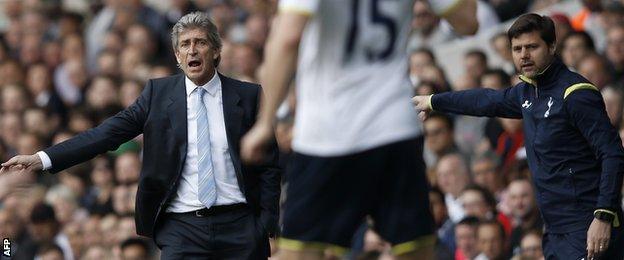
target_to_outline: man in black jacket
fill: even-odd
[[[621,191],[624,168],[624,150],[617,132],[610,123],[600,92],[594,85],[578,74],[570,71],[555,56],[555,29],[551,19],[537,14],[526,14],[517,19],[508,32],[515,66],[520,73],[522,82],[515,86],[503,90],[479,89],[415,97],[414,100],[418,109],[425,112],[432,110],[472,115],[523,119],[526,151],[533,182],[536,189],[536,199],[546,227],[544,238],[544,254],[547,259],[572,259],[591,258],[601,255],[608,259],[620,259],[624,258],[622,227]]]
[[[258,85],[238,81],[218,74],[215,68],[219,63],[221,43],[216,27],[204,13],[195,12],[182,17],[172,29],[172,40],[177,61],[184,74],[149,81],[136,102],[97,127],[84,132],[71,139],[32,155],[19,155],[2,164],[2,171],[26,170],[31,171],[45,170],[54,173],[92,158],[98,154],[115,149],[121,144],[142,133],[144,137],[143,163],[136,199],[136,226],[138,234],[154,238],[165,259],[181,259],[191,257],[223,259],[266,259],[269,253],[268,235],[274,233],[277,225],[280,173],[278,168],[276,147],[272,146],[267,161],[255,167],[242,165],[239,154],[239,140],[255,122],[261,90]]]

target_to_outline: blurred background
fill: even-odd
[[[0,0],[0,160],[4,161],[16,154],[31,154],[92,127],[130,105],[140,94],[147,80],[180,73],[176,67],[169,33],[172,26],[182,15],[193,11],[206,11],[219,29],[223,42],[219,72],[244,81],[257,82],[263,59],[263,50],[272,19],[276,11],[276,0]],[[438,236],[436,255],[442,259],[541,259],[541,234],[543,226],[535,202],[525,155],[522,122],[518,120],[447,115],[434,113],[424,122],[425,144],[423,148],[430,183],[433,188],[430,195]],[[413,7],[412,33],[406,48],[409,64],[409,73],[414,93],[419,95],[476,88],[502,89],[518,83],[518,78],[511,59],[510,45],[505,32],[516,17],[529,11],[549,15],[556,23],[558,55],[569,68],[585,76],[601,90],[611,122],[624,134],[623,116],[624,70],[624,0],[513,0],[478,0],[479,31],[475,36],[461,37],[454,33],[448,24],[433,13],[427,1],[417,0]],[[140,136],[114,151],[55,175],[25,174],[0,175],[0,237],[12,240],[13,259],[55,259],[59,256],[66,259],[156,259],[158,251],[152,241],[137,237],[134,225],[134,202],[141,166],[142,141]],[[388,245],[370,227],[372,223],[364,223],[354,238],[350,259],[392,259]],[[279,111],[276,133],[282,154],[282,165],[287,166],[296,100],[292,94]]]

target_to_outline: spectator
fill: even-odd
[[[1,110],[2,113],[21,113],[28,107],[30,103],[29,96],[27,92],[23,87],[16,85],[5,85],[1,90],[2,95],[1,100],[2,105]]]
[[[58,245],[52,244],[45,244],[40,247],[35,258],[35,259],[46,260],[61,260],[65,259],[64,254],[62,250]]]
[[[65,112],[65,108],[60,98],[53,89],[50,72],[47,66],[41,62],[37,64],[33,64],[27,71],[26,85],[31,95],[36,106],[47,110],[54,114],[64,116]]]
[[[624,26],[620,25],[619,26],[615,26],[609,29],[607,33],[607,41],[606,50],[605,54],[611,65],[615,73],[613,78],[618,81],[622,81],[624,76]]]
[[[120,88],[119,92],[119,96],[118,98],[120,101],[121,106],[125,108],[129,106],[139,97],[142,90],[143,90],[143,86],[140,82],[133,80],[128,80],[123,82]]]
[[[511,231],[511,223],[508,217],[501,213],[498,213],[496,209],[496,202],[492,194],[486,189],[477,185],[468,185],[462,192],[459,198],[462,204],[466,216],[473,216],[478,218],[482,221],[489,221],[494,220],[499,222],[503,228],[506,236],[510,235]]]
[[[512,166],[516,161],[517,157],[517,153],[524,147],[524,133],[522,127],[522,120],[518,119],[502,118],[498,118],[503,130],[498,137],[496,142],[496,146],[495,150],[496,154],[502,158],[502,168],[503,172],[508,172]]]
[[[500,159],[495,153],[491,152],[486,152],[478,156],[473,159],[471,165],[471,170],[475,184],[476,184],[488,190],[491,194],[495,196],[497,202],[501,202],[503,195],[503,191],[505,187],[502,174],[500,172]]]
[[[522,259],[532,259],[537,260],[544,259],[542,248],[542,233],[538,230],[531,230],[524,234],[522,238],[520,247]]]
[[[471,182],[466,162],[462,156],[456,153],[451,153],[443,156],[440,160],[437,165],[436,173],[437,177],[437,185],[445,195],[445,202],[447,206],[449,216],[452,221],[456,223],[460,221],[465,215],[461,200],[459,198],[462,192],[465,188]]]
[[[438,240],[440,244],[437,251],[444,251],[455,252],[454,224],[448,216],[448,212],[443,193],[440,189],[434,186],[429,193],[430,203],[435,224],[436,224],[437,234]]]
[[[595,49],[593,41],[591,37],[588,33],[581,31],[568,33],[565,38],[561,38],[562,46],[561,54],[562,60],[566,66],[573,70],[578,70],[578,65],[582,59],[590,54],[595,52]]]
[[[15,211],[5,205],[6,206],[0,209],[0,237],[5,238],[10,238],[12,243],[11,254],[15,259],[25,259],[30,256],[30,252],[28,252],[31,248],[27,247],[30,245],[33,245],[31,238],[25,227],[25,224],[23,219],[19,217]]]
[[[612,125],[619,129],[620,127],[622,116],[624,94],[623,94],[621,89],[610,86],[608,86],[600,90],[605,104],[606,111]]]
[[[99,75],[115,78],[119,76],[119,57],[117,53],[113,50],[106,49],[98,54],[97,61],[97,69],[96,74]]]
[[[480,86],[497,90],[503,89],[511,86],[510,77],[504,70],[500,69],[489,69],[484,72],[480,79]]]
[[[445,114],[432,113],[424,123],[425,145],[424,158],[428,167],[431,167],[436,164],[439,159],[446,154],[456,152],[457,148],[453,140],[454,132],[454,126],[453,122],[449,116]]]
[[[82,91],[87,84],[89,78],[85,69],[84,62],[80,59],[74,58],[65,61],[60,65],[57,68],[54,73],[54,85],[58,93],[66,106],[73,106],[82,101]]]
[[[506,242],[506,236],[502,226],[499,222],[495,221],[486,221],[480,223],[478,227],[477,237],[478,241],[478,246],[480,253],[474,260],[498,260],[509,259],[505,254]]]
[[[70,260],[74,259],[73,254],[69,245],[69,241],[66,235],[62,233],[62,225],[56,220],[54,209],[50,206],[46,204],[37,204],[32,210],[29,227],[31,237],[39,246],[51,243],[55,243],[62,249],[65,260]]]
[[[143,239],[137,238],[132,238],[125,240],[121,243],[122,259],[125,260],[142,260],[150,258],[150,254],[149,249],[147,243]]]
[[[482,51],[478,49],[470,50],[464,54],[464,70],[474,81],[478,81],[482,76],[488,69],[488,60],[486,54]]]
[[[468,260],[473,259],[479,254],[477,233],[479,225],[479,220],[475,217],[466,217],[457,223],[455,227],[455,239],[457,247],[455,254],[455,260]]]
[[[269,30],[269,21],[265,15],[258,13],[253,13],[245,20],[246,38],[247,42],[256,52],[261,53],[264,47],[264,44],[267,38]]]
[[[104,76],[96,76],[93,80],[89,86],[86,91],[86,104],[90,109],[98,111],[104,110],[109,107],[113,107],[118,106],[117,84],[112,78]]]
[[[450,40],[456,38],[455,34],[451,30],[450,26],[441,22],[440,18],[435,15],[427,1],[419,0],[414,3],[412,26],[413,31],[408,42],[408,51],[423,47],[432,47]]]
[[[111,253],[104,248],[105,247],[95,245],[90,247],[86,250],[85,254],[82,260],[96,260],[107,259],[111,259],[112,257]]]
[[[493,36],[490,40],[490,46],[494,51],[503,61],[502,69],[509,74],[515,73],[515,68],[513,64],[511,49],[511,45],[509,41],[505,32],[499,32]]]
[[[248,44],[238,44],[234,46],[234,62],[235,74],[239,76],[242,80],[252,82],[257,82],[256,75],[256,71],[260,65],[261,59],[260,54],[254,49],[252,45]]]
[[[558,13],[552,13],[550,16],[552,19],[554,23],[555,29],[556,39],[563,39],[570,33],[574,31],[571,24],[569,19],[565,14],[556,12]],[[556,44],[557,44],[557,49],[556,51],[560,53],[563,48],[562,43],[563,45],[563,41],[559,40]]]
[[[435,65],[436,61],[435,57],[432,51],[426,47],[422,47],[415,50],[410,53],[409,62],[409,73],[411,82],[415,86],[419,84],[423,73],[424,67],[430,65]]]
[[[117,183],[118,182],[125,185],[132,184],[138,182],[141,166],[141,162],[138,154],[133,152],[127,152],[120,155],[115,161],[115,170]]]
[[[579,61],[578,66],[578,73],[580,74],[596,86],[600,90],[609,85],[613,82],[613,80],[609,71],[609,65],[607,61],[601,56],[597,54],[592,54],[586,56]]]
[[[535,203],[534,191],[531,183],[526,179],[518,179],[510,182],[508,186],[508,197],[509,207],[511,210],[511,215],[513,222],[513,228],[510,240],[511,247],[515,252],[520,245],[520,241],[523,233],[533,229],[542,229],[543,227],[542,221]]]

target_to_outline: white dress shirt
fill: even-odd
[[[457,223],[462,220],[465,216],[465,211],[464,211],[462,203],[459,198],[455,198],[450,194],[445,194],[445,201],[448,211],[449,218],[455,223]]]
[[[202,87],[206,90],[208,95],[204,95],[204,104],[207,108],[212,160],[217,192],[217,199],[215,205],[226,205],[246,202],[244,196],[239,187],[234,166],[229,153],[223,110],[222,93],[222,85],[219,77],[216,72],[212,79]],[[197,112],[199,111],[197,102],[198,86],[185,76],[185,84],[187,104],[187,130],[188,142],[186,159],[180,179],[177,191],[166,211],[171,212],[187,212],[201,209],[205,207],[198,199],[198,163],[197,130]],[[44,170],[51,168],[52,164],[48,155],[41,151],[37,153],[42,161]]]

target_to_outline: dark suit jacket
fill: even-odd
[[[131,106],[105,121],[100,125],[59,144],[43,150],[51,158],[52,164],[51,172],[56,172],[90,159],[103,152],[114,150],[121,144],[143,133],[144,143],[143,163],[137,192],[135,217],[137,234],[152,237],[157,221],[176,192],[187,154],[187,114],[186,93],[183,73],[169,77],[150,80],[139,98]],[[278,206],[280,190],[280,171],[277,165],[278,154],[276,145],[272,146],[270,160],[263,165],[257,166],[242,165],[240,157],[240,140],[255,122],[259,106],[259,100],[262,92],[259,85],[238,81],[219,74],[222,84],[223,109],[229,149],[239,186],[252,210],[267,232],[274,233],[277,226]]]

